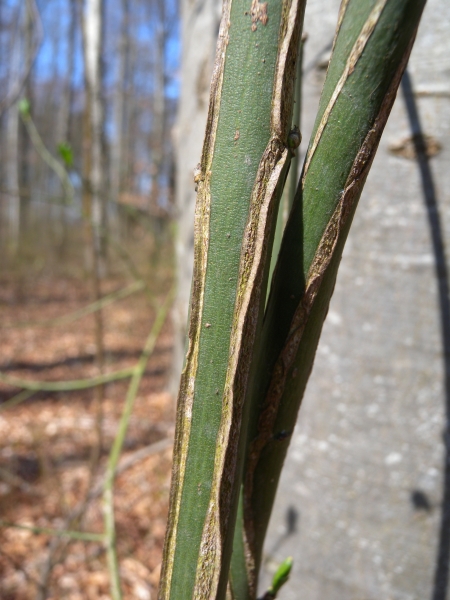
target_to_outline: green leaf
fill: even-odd
[[[73,152],[72,148],[69,143],[65,142],[63,142],[58,145],[57,149],[60,156],[63,160],[66,167],[69,168],[73,165]]]
[[[271,588],[269,590],[270,594],[275,598],[279,591],[282,586],[288,581],[291,570],[292,569],[293,561],[292,557],[288,557],[281,563],[273,577],[272,582]]]

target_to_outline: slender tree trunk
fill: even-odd
[[[166,32],[165,11],[164,0],[158,0],[157,4],[158,18],[158,24],[154,42],[155,51],[154,76],[153,123],[151,145],[151,192],[149,200],[150,206],[154,206],[158,203],[160,191],[160,183],[161,171],[165,155],[166,115],[165,79],[166,71],[165,50],[167,34]]]
[[[113,211],[115,212],[121,189],[122,189],[124,168],[123,169],[124,126],[124,122],[126,95],[126,83],[129,58],[129,48],[130,44],[129,33],[129,27],[130,11],[129,0],[122,0],[121,4],[122,8],[122,21],[117,53],[117,72],[114,92],[113,109],[114,135],[111,150],[110,179],[110,196],[113,206]]]
[[[425,0],[349,0],[341,4],[333,51],[320,101],[319,110],[292,210],[284,234],[267,305],[260,341],[253,368],[255,374],[248,397],[251,412],[244,483],[243,518],[243,543],[246,552],[241,561],[246,564],[250,589],[255,593],[264,540],[281,471],[299,408],[312,367],[316,350],[334,287],[341,256],[355,210],[396,95],[415,37]]]
[[[8,229],[7,234],[11,252],[15,254],[19,246],[20,222],[19,168],[19,119],[18,102],[14,102],[9,108],[6,114],[6,164],[5,181],[7,193],[6,198],[6,221],[8,224]],[[18,35],[13,36],[12,44],[10,48],[11,55],[9,82],[9,93],[14,88],[16,77],[19,77],[20,69],[21,43]]]
[[[56,140],[56,143],[69,142],[70,132],[70,123],[72,99],[73,94],[72,83],[72,77],[75,65],[75,42],[77,18],[76,17],[76,0],[67,0],[70,4],[70,20],[68,29],[67,52],[66,61],[67,69],[61,92],[61,99],[59,105]]]
[[[102,28],[103,5],[102,0],[86,0],[82,23],[86,92],[83,129],[83,154],[84,158],[83,173],[83,208],[86,237],[86,248],[89,253],[88,265],[91,276],[93,301],[98,301],[101,296],[101,277],[104,270],[104,258],[102,254],[102,242],[104,218],[104,205],[102,197],[104,191],[102,150],[103,128],[102,81],[101,70]],[[102,310],[95,312],[96,363],[100,374],[103,370],[104,362]],[[100,455],[102,440],[102,403],[103,391],[102,386],[97,386],[96,391],[98,444],[92,455],[93,466],[97,464]]]
[[[19,124],[20,138],[20,187],[27,193],[29,192],[32,175],[31,168],[31,144],[27,133],[24,126]],[[24,37],[24,60],[26,65],[31,63],[34,49],[33,36],[33,15],[29,0],[27,0],[25,8]],[[30,72],[27,78],[24,89],[24,96],[30,103],[31,110],[33,110],[32,85],[32,73]],[[22,205],[26,204],[22,200]]]
[[[131,36],[129,39],[129,64],[127,76],[129,76],[126,87],[124,109],[124,128],[122,158],[122,172],[121,176],[123,189],[132,191],[134,186],[133,181],[133,166],[135,159],[135,102],[136,94],[134,73],[137,66],[137,48],[135,42]]]
[[[61,100],[60,100],[56,131],[56,144],[66,143],[70,144],[71,114],[73,93],[72,82],[72,78],[75,66],[75,46],[77,27],[77,19],[76,0],[67,0],[70,6],[70,17],[68,29],[66,64],[66,72],[61,91]],[[58,220],[59,232],[59,250],[61,254],[61,258],[64,258],[66,250],[67,233],[66,212],[66,208],[62,202],[59,211]]]
[[[94,238],[94,254],[100,270],[104,270],[104,262],[102,238],[102,233],[105,222],[105,212],[103,166],[103,131],[104,113],[102,95],[102,78],[101,61],[103,30],[103,0],[86,0],[83,23],[84,43],[85,71],[88,110],[89,114],[88,125],[91,131],[90,147],[91,161],[88,177],[91,196],[92,225]]]

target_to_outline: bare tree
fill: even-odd
[[[6,198],[6,220],[8,229],[7,234],[9,242],[11,246],[11,250],[14,254],[18,247],[20,227],[20,205],[19,182],[19,115],[18,104],[16,100],[8,109],[6,115],[6,167],[5,176]],[[20,26],[18,22],[11,38],[10,49],[10,68],[8,82],[8,96],[13,94],[16,86],[16,75],[20,70],[21,49]]]
[[[105,267],[102,240],[104,236],[105,216],[103,166],[103,139],[104,113],[102,97],[102,76],[101,63],[103,32],[103,0],[86,0],[82,17],[83,45],[86,93],[83,123],[83,152],[84,156],[83,173],[83,207],[86,236],[86,248],[90,255],[88,261],[93,289],[93,300],[98,301],[101,296],[101,278]],[[96,311],[95,323],[96,362],[98,369],[102,373],[104,363],[102,311]],[[99,459],[102,441],[101,426],[103,389],[101,385],[96,387],[97,419],[97,430],[98,442],[96,452],[91,458],[94,466]]]
[[[122,177],[124,171],[122,163],[124,154],[123,150],[124,142],[124,121],[126,94],[126,79],[130,44],[129,33],[130,9],[129,0],[121,0],[122,19],[119,38],[117,46],[117,72],[114,90],[113,107],[113,115],[114,135],[111,149],[110,168],[110,186],[111,192],[110,196],[113,203],[117,203],[123,180]]]
[[[105,221],[104,185],[102,149],[103,141],[104,113],[102,94],[102,71],[101,67],[103,26],[103,0],[86,0],[84,9],[82,22],[86,93],[85,110],[85,141],[84,145],[85,161],[84,176],[85,186],[85,213],[92,226],[93,236],[93,257],[94,263],[98,263],[94,269],[104,269],[102,251],[102,233]]]
[[[75,63],[75,46],[76,26],[77,22],[76,15],[76,0],[68,0],[70,11],[70,16],[67,31],[68,38],[66,47],[67,51],[66,63],[67,67],[67,72],[62,84],[57,125],[57,133],[56,137],[58,143],[67,142],[69,139],[71,108],[73,92],[72,85],[72,75],[74,71]]]
[[[166,123],[167,119],[166,110],[165,81],[166,70],[165,55],[165,49],[167,37],[167,31],[165,13],[165,4],[164,0],[157,0],[155,3],[155,12],[157,12],[157,26],[154,39],[155,57],[154,66],[154,74],[153,78],[154,82],[152,119],[153,121],[151,147],[151,186],[150,205],[156,205],[160,192],[160,188],[159,183],[165,152]]]

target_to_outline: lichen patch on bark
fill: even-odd
[[[268,21],[268,11],[267,9],[268,5],[267,1],[262,3],[257,0],[252,0],[252,3],[250,12],[252,25],[251,26],[252,31],[256,31],[258,22],[261,22],[262,25],[266,25]]]

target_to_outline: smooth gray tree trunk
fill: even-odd
[[[93,231],[94,252],[100,273],[105,270],[102,242],[106,221],[105,215],[104,188],[103,134],[104,122],[104,111],[102,93],[102,81],[101,62],[103,31],[103,0],[86,0],[83,15],[83,38],[85,69],[90,135],[90,161],[88,178],[89,182],[89,191],[91,198],[91,220]]]

